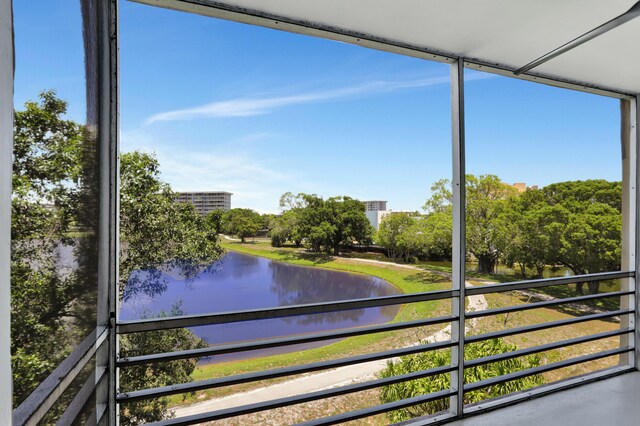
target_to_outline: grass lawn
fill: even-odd
[[[392,264],[363,263],[352,259],[358,257],[380,260],[385,257],[354,254],[337,258],[324,254],[315,254],[293,247],[273,248],[268,240],[245,243],[223,240],[222,244],[226,249],[302,266],[316,267],[374,276],[384,279],[405,293],[451,289],[450,266],[437,264],[419,264],[421,271]],[[285,354],[240,361],[198,367],[192,376],[194,380],[199,380],[350,356],[406,346],[407,342],[414,342],[442,328],[442,324],[429,327],[348,338],[319,348]],[[379,403],[378,391],[371,390],[320,401],[230,419],[221,424],[259,424],[279,419],[286,423],[293,423],[373,405]],[[479,319],[469,333],[475,334],[574,317],[580,314],[575,308],[556,307],[524,311],[507,316],[501,315]],[[589,322],[504,338],[508,342],[523,348],[619,328],[619,324],[613,320]],[[541,365],[617,347],[619,338],[611,338],[541,353]],[[193,395],[171,397],[171,405],[178,405],[249,390],[297,377],[293,376],[283,378],[198,392]],[[446,300],[403,305],[393,322],[405,321],[430,316],[449,315],[450,302]],[[619,361],[617,356],[544,373],[545,381],[551,382],[613,366]],[[518,305],[529,302],[527,295],[509,292],[486,295],[490,308]],[[517,281],[519,277],[504,275],[491,275],[471,272],[466,275],[475,286],[493,282]],[[574,286],[563,286],[535,290],[554,297],[569,297],[576,294]],[[381,425],[387,423],[387,418],[382,415],[361,420],[358,424]],[[617,301],[593,302],[592,309],[615,309]],[[600,291],[613,291],[610,287]]]

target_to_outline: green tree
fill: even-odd
[[[71,350],[78,337],[70,329],[83,334],[81,323],[88,320],[78,313],[78,307],[72,303],[83,295],[85,287],[77,270],[63,273],[59,270],[57,251],[61,245],[72,247],[78,242],[68,235],[79,226],[76,219],[79,207],[83,157],[89,154],[82,149],[84,127],[63,117],[68,105],[57,97],[54,91],[44,91],[39,96],[40,100],[26,102],[24,110],[14,112],[14,147],[11,240],[11,304],[12,308],[11,341],[14,407],[20,404],[51,372]]]
[[[276,247],[280,247],[288,241],[293,241],[298,246],[302,242],[298,235],[298,228],[299,216],[297,211],[293,210],[288,210],[277,216],[271,216],[269,224],[269,231],[268,236],[270,237],[272,246]]]
[[[168,185],[159,179],[160,166],[155,156],[135,151],[121,155],[120,219],[120,285],[125,299],[135,294],[141,293],[152,295],[162,292],[166,289],[166,280],[161,272],[168,268],[175,268],[188,279],[210,266],[224,253],[217,241],[217,233],[206,225],[205,218],[200,215],[191,203],[180,203],[176,201],[177,196]],[[137,270],[145,270],[146,274],[132,274]]]
[[[536,189],[530,189],[516,197],[512,197],[508,202],[506,226],[510,235],[503,253],[503,261],[510,266],[517,264],[523,278],[527,278],[527,268],[536,270],[536,278],[542,278],[545,267],[555,262],[557,250],[549,232],[549,225],[560,220],[555,209],[544,202],[541,191]]]
[[[153,387],[161,387],[191,381],[191,376],[197,364],[197,359],[180,360],[128,367],[121,370],[120,375],[121,391],[125,392]],[[173,329],[169,330],[160,330],[134,334],[125,336],[121,339],[120,352],[121,357],[132,357],[155,353],[171,352],[177,349],[190,349],[203,348],[207,346],[205,342],[187,329]],[[120,416],[120,423],[125,426],[131,426],[170,418],[167,408],[169,400],[166,396],[149,400],[143,400],[122,404]],[[159,318],[184,315],[185,313],[177,303],[169,312],[162,311],[153,317]],[[151,313],[147,312],[143,317],[147,318],[152,317]]]
[[[386,249],[388,257],[395,261],[399,257],[404,257],[408,248],[405,243],[405,239],[401,238],[404,233],[414,224],[415,220],[414,215],[406,212],[399,212],[385,216],[379,226],[376,236],[376,243]],[[413,231],[410,235],[416,235]]]
[[[217,234],[220,234],[222,231],[222,220],[224,213],[224,211],[220,209],[215,209],[207,214],[205,217],[205,223],[208,228]]]
[[[563,265],[570,269],[576,274],[595,273],[620,269],[621,261],[622,227],[622,196],[621,183],[602,180],[587,180],[563,182],[549,185],[541,190],[546,204],[553,207],[550,211],[554,214],[554,219],[546,226],[550,239],[553,243],[551,249],[555,263]],[[590,293],[597,293],[599,289],[599,282],[590,282],[588,285]],[[578,293],[582,294],[584,283],[576,285]]]
[[[234,235],[241,239],[241,242],[244,243],[247,237],[253,237],[261,228],[263,224],[263,220],[259,213],[255,212],[254,210],[243,208],[236,208],[225,212],[223,216],[223,230],[227,233]]]
[[[506,216],[508,209],[507,200],[517,194],[516,189],[503,182],[496,175],[466,175],[466,242],[467,250],[478,260],[478,272],[493,273],[496,265],[502,254],[509,237],[508,224]],[[436,212],[443,212],[452,202],[451,184],[448,178],[437,182],[431,187],[432,195],[424,207],[427,211]]]
[[[450,389],[450,375],[446,373],[425,378],[402,382],[383,387],[380,394],[381,403],[387,403]],[[401,357],[399,361],[388,361],[387,366],[380,374],[381,379],[450,365],[450,351],[445,351],[433,351]],[[541,361],[537,355],[530,356],[500,361],[476,367],[465,369],[464,376],[465,383],[471,383],[539,366]],[[465,393],[465,404],[474,403],[530,388],[544,384],[544,379],[542,375],[538,374],[470,392]],[[446,410],[449,408],[449,400],[446,398],[393,411],[387,414],[391,422],[396,423]],[[465,359],[469,360],[518,350],[515,345],[506,343],[500,338],[467,345],[465,349]]]
[[[155,156],[135,151],[121,155],[120,252],[120,285],[125,299],[137,294],[156,295],[166,290],[167,281],[163,272],[168,269],[176,271],[187,279],[192,279],[200,272],[209,268],[224,252],[218,244],[218,236],[214,229],[207,224],[207,219],[198,213],[192,204],[176,202],[177,196],[168,185],[159,179],[160,166]],[[164,352],[200,348],[205,344],[188,329],[177,329],[127,335],[121,337],[121,356],[135,356],[143,353]],[[138,366],[123,369],[120,382],[122,391],[134,390],[147,387],[166,386],[191,380],[190,375],[195,365],[195,360],[182,360],[173,362]],[[164,419],[168,417],[166,397],[128,404],[122,412],[123,424],[140,424]],[[168,314],[162,311],[161,316],[182,314],[178,306]],[[142,274],[135,271],[146,271]]]
[[[299,194],[303,207],[299,207],[299,228],[300,236],[304,238],[312,251],[320,252],[323,247],[325,251],[338,255],[341,247],[350,246],[356,241],[362,244],[370,243],[373,230],[366,217],[364,203],[346,196],[330,198],[326,200],[315,195]]]
[[[426,258],[435,260],[442,259],[451,259],[452,253],[452,213],[450,207],[441,211],[432,212],[420,220],[417,224],[420,228],[424,236],[424,241],[423,254]]]
[[[14,405],[18,405],[65,358],[76,343],[95,327],[95,284],[96,280],[98,185],[97,146],[92,134],[80,124],[63,119],[68,104],[58,98],[52,90],[41,93],[39,102],[26,102],[24,111],[16,111],[14,123],[15,146],[14,153],[11,242],[12,328],[12,360],[14,379]],[[161,273],[165,267],[179,268],[186,277],[192,277],[218,259],[222,253],[215,234],[207,229],[203,219],[191,206],[175,202],[175,195],[168,186],[159,180],[159,165],[153,156],[135,152],[122,155],[121,184],[120,287],[125,288],[124,297],[140,292],[153,294],[166,286]],[[167,332],[161,340],[174,335],[173,343],[162,350],[190,349],[202,344],[189,330]],[[154,334],[125,336],[121,340],[125,350],[135,350],[137,339],[143,339],[139,350],[151,348],[155,342],[143,340]],[[186,368],[172,368],[168,363],[162,370],[166,384],[184,380]],[[61,268],[59,250],[70,247],[78,264],[77,268]],[[167,414],[145,409],[135,414],[135,408],[127,414],[146,421],[158,420]],[[153,381],[153,367],[143,376]],[[143,269],[149,272],[145,278],[134,272]],[[122,382],[123,389],[130,385]]]

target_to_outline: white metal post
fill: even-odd
[[[452,289],[459,292],[459,297],[452,298],[452,316],[459,316],[459,321],[452,323],[451,332],[451,339],[459,341],[458,346],[453,348],[451,354],[452,365],[458,365],[457,371],[451,373],[451,387],[458,392],[456,396],[450,398],[450,411],[459,417],[463,414],[464,402],[463,393],[464,377],[464,348],[465,326],[465,259],[466,255],[465,236],[465,133],[464,110],[464,59],[459,59],[451,65],[451,100],[452,122],[452,146],[453,168],[452,179],[453,213],[452,270]]]
[[[12,0],[0,0],[0,413],[3,413],[3,422],[11,423],[12,399],[12,374],[11,370],[10,337],[11,320],[10,313],[10,262],[12,167],[13,137],[13,89],[14,67],[13,25]]]
[[[621,270],[626,271],[636,270],[637,223],[636,195],[637,189],[637,157],[636,104],[635,100],[621,100],[620,104],[621,114],[621,142],[622,164],[622,249]],[[621,309],[632,309],[637,304],[635,295],[621,297]],[[625,328],[634,328],[635,318],[632,314],[621,317],[620,327]],[[634,291],[638,279],[630,278],[622,281],[621,290],[626,291]],[[633,366],[636,358],[633,353],[629,352],[620,356],[620,364]],[[633,346],[635,339],[633,334],[626,334],[621,336],[620,341],[621,346]]]
[[[640,174],[638,170],[640,167],[640,132],[638,128],[640,121],[640,95],[637,95],[632,101],[633,107],[631,116],[634,120],[633,125],[634,130],[631,134],[635,141],[635,160],[634,164],[635,172],[635,189],[634,193],[635,197],[635,227],[634,231],[635,239],[635,252],[638,253],[640,249],[640,197],[637,195],[640,188]],[[640,261],[636,255],[634,267],[635,271],[634,283],[635,291],[635,302],[632,306],[636,309],[634,319],[636,324],[633,342],[635,346],[634,357],[634,365],[637,370],[640,369],[640,349],[637,344],[640,340],[640,331],[637,326],[640,321],[640,282],[639,275]]]

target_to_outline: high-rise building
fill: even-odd
[[[371,201],[362,201],[365,206],[365,210],[368,211],[384,211],[388,208],[386,208],[387,201],[373,200]]]
[[[214,210],[220,210],[227,211],[231,209],[231,197],[232,193],[223,191],[202,191],[198,192],[178,192],[178,196],[177,201],[193,204],[198,212],[205,215]]]
[[[387,207],[387,201],[375,200],[369,201],[362,201],[365,206],[365,213],[371,225],[377,230],[382,219],[388,212],[386,211]]]

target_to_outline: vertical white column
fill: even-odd
[[[459,321],[452,323],[451,332],[451,338],[459,342],[458,346],[453,347],[451,354],[452,365],[458,365],[458,370],[451,373],[451,387],[458,391],[457,396],[451,397],[450,402],[450,411],[460,417],[463,413],[464,401],[463,396],[464,374],[465,303],[465,259],[466,255],[465,238],[465,135],[464,108],[464,59],[459,59],[451,65],[451,100],[452,122],[452,146],[453,168],[452,180],[453,210],[452,273],[452,289],[459,292],[459,296],[452,298],[452,315],[459,316]]]
[[[631,107],[632,130],[629,135],[633,141],[635,157],[633,165],[635,177],[635,189],[633,192],[635,199],[634,222],[635,226],[634,230],[635,240],[635,253],[640,253],[640,198],[637,193],[640,187],[640,174],[638,171],[640,163],[640,132],[638,128],[640,121],[640,95],[638,95],[631,101]],[[635,332],[631,343],[635,345],[634,359],[633,364],[636,369],[640,369],[640,348],[637,346],[640,341],[640,331],[637,326],[640,321],[640,260],[636,254],[634,268],[635,273],[632,290],[636,291],[635,292],[631,306],[635,308],[635,313],[634,320]]]
[[[13,129],[13,89],[14,67],[12,2],[8,0],[0,0],[0,413],[3,413],[3,424],[11,424],[12,398],[12,383],[10,342],[10,329],[11,325],[10,316],[10,258],[12,171]]]
[[[622,164],[622,250],[621,269],[625,271],[636,270],[637,224],[637,171],[637,159],[636,100],[621,100],[621,142]],[[621,297],[621,309],[631,309],[637,304],[635,295]],[[622,281],[621,291],[633,291],[636,286],[637,278],[629,278]],[[626,353],[620,356],[620,364],[632,366],[636,363],[634,353]],[[621,317],[620,327],[625,328],[633,328],[635,323],[635,317],[631,315]],[[621,336],[620,342],[621,346],[633,346],[635,339],[632,333]]]

